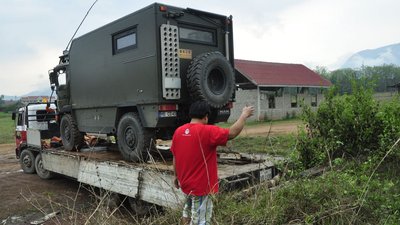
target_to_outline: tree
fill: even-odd
[[[330,72],[326,67],[322,66],[317,66],[314,70],[314,72],[320,75],[329,80],[330,80],[330,76],[331,76]]]
[[[4,103],[4,95],[1,95],[0,98],[0,105],[1,107]]]

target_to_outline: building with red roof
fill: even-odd
[[[324,98],[323,91],[331,86],[331,82],[303,65],[299,64],[276,63],[255,61],[243,60],[237,59],[235,63],[236,82],[238,89],[236,93],[236,103],[231,115],[231,120],[235,120],[239,115],[244,105],[254,105],[256,108],[256,119],[259,120],[288,118],[296,116],[301,110],[300,105],[302,102],[316,108]]]

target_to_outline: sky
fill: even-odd
[[[278,0],[200,0],[166,0],[160,2],[170,5],[197,9],[225,15],[232,15],[234,23],[234,38],[235,58],[240,59],[274,62],[303,64],[312,69],[318,66],[323,66],[331,70],[337,69],[352,54],[362,50],[376,48],[400,42],[400,31],[399,27],[400,15],[400,1],[396,0]],[[32,91],[49,87],[48,71],[56,65],[59,57],[94,0],[0,0],[0,94],[18,96],[28,93]],[[77,37],[153,3],[147,0],[98,0],[78,32]]]

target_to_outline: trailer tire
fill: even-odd
[[[148,129],[143,127],[137,114],[132,112],[130,112],[123,115],[119,122],[117,130],[117,141],[119,150],[125,160],[129,161],[138,162],[143,162],[147,160],[147,153],[153,145],[151,144],[153,136],[151,131]]]
[[[61,119],[60,126],[60,132],[63,145],[65,149],[69,151],[74,150],[78,150],[82,147],[84,142],[83,135],[79,130],[76,123],[71,114],[64,114]]]
[[[38,176],[43,179],[49,179],[53,178],[55,174],[54,173],[50,171],[45,169],[43,165],[42,155],[40,154],[39,153],[36,157],[35,162],[36,171]]]
[[[21,154],[20,157],[20,161],[21,167],[24,173],[30,174],[34,174],[36,172],[35,163],[35,157],[34,153],[30,150],[28,149],[24,149]]]
[[[194,58],[188,68],[187,77],[187,81],[188,89],[192,99],[207,101],[209,105],[215,108],[219,108],[228,103],[233,94],[235,82],[234,72],[230,63],[220,52],[209,52],[201,54]]]

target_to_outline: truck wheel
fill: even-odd
[[[187,76],[187,83],[192,99],[197,100],[202,100],[207,101],[210,106],[217,108],[224,106],[230,99],[233,93],[235,83],[233,70],[228,60],[219,52],[210,52],[199,55],[193,59],[188,69]]]
[[[83,143],[83,136],[81,132],[79,131],[76,123],[73,118],[70,114],[64,114],[62,118],[60,124],[60,132],[63,145],[64,146],[66,150],[70,151],[75,149],[78,150],[82,147]]]
[[[54,177],[54,173],[45,169],[43,165],[42,155],[40,154],[38,154],[35,160],[35,165],[37,174],[40,178],[45,179],[50,179]]]
[[[146,160],[144,156],[147,156],[147,151],[151,145],[152,133],[147,129],[143,127],[136,113],[127,113],[122,116],[119,122],[117,132],[117,141],[119,150],[125,160],[136,162],[142,161]]]
[[[20,156],[20,161],[21,167],[24,173],[31,174],[35,173],[36,172],[35,165],[35,157],[32,151],[31,151],[27,149],[23,150]]]

